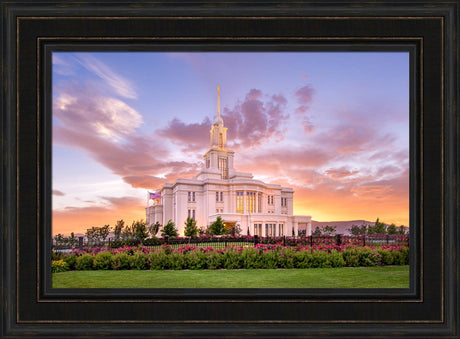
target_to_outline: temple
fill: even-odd
[[[197,226],[206,228],[220,215],[226,225],[233,226],[238,225],[244,235],[248,234],[262,236],[288,236],[302,234],[311,235],[311,216],[301,216],[293,215],[293,208],[294,190],[290,188],[253,179],[253,175],[249,173],[237,172],[234,167],[234,151],[227,149],[227,129],[221,116],[220,101],[220,89],[218,85],[217,90],[217,114],[210,129],[210,148],[204,155],[204,167],[194,178],[186,179],[179,178],[173,183],[167,183],[153,193],[149,193],[148,203],[146,209],[146,218],[148,227],[157,222],[164,226],[170,219],[174,222],[181,236],[184,235],[185,222],[188,216],[194,218],[197,222]]]

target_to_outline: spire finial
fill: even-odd
[[[218,94],[217,101],[217,116],[220,117],[220,88],[218,84],[217,86],[217,90]]]

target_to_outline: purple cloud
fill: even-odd
[[[299,105],[296,109],[295,112],[296,115],[301,118],[301,122],[304,128],[305,134],[311,134],[314,130],[314,126],[310,118],[307,114],[311,104],[315,90],[310,85],[306,85],[295,91],[294,95]]]

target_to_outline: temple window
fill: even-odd
[[[238,213],[243,214],[243,207],[244,192],[242,191],[237,191],[236,194],[236,213]]]

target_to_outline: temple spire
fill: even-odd
[[[218,92],[217,101],[217,116],[220,117],[220,88],[218,84],[217,86],[217,94]]]
[[[220,88],[218,84],[217,89],[217,114],[212,125],[210,133],[211,139],[211,148],[215,148],[224,150],[226,146],[226,134],[227,128],[224,127],[223,120],[221,116],[220,97]]]

